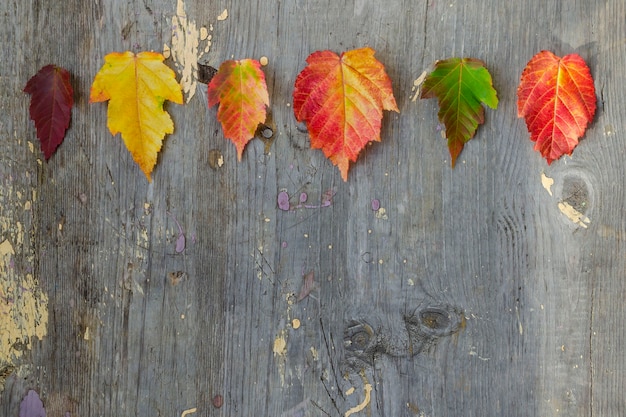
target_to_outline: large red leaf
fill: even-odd
[[[264,74],[258,61],[251,59],[238,60],[240,61],[230,60],[222,63],[217,73],[211,80],[208,86],[208,103],[210,107],[219,103],[218,118],[222,125],[225,137],[231,139],[236,146],[238,159],[241,160],[244,148],[249,141],[253,138],[258,125],[266,120],[266,108],[269,104],[269,98]]]
[[[333,164],[337,165],[345,182],[347,178],[350,161],[355,161],[362,148],[371,141],[380,141],[380,133],[383,110],[391,110],[399,112],[393,93],[390,80],[382,64],[374,58],[374,50],[367,47],[342,53],[340,57],[332,51],[320,51],[312,53],[306,60],[308,64],[296,79],[293,97],[294,112],[297,120],[306,122],[311,139],[311,147],[321,149]]]
[[[596,107],[595,89],[591,73],[584,60],[578,54],[571,54],[561,58],[548,51],[541,51],[530,60],[523,72],[518,90],[518,117],[524,117],[532,140],[536,142],[535,147],[546,159],[548,164],[566,154],[570,155],[584,133],[588,123],[593,119]]]
[[[43,68],[27,82],[23,91],[31,95],[31,101],[29,109],[31,119],[34,121],[41,147],[46,160],[50,158],[63,140],[70,123],[71,115],[71,108],[73,104],[73,91],[70,81],[70,75],[68,71],[55,65],[48,65]]]

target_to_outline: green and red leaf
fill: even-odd
[[[491,76],[481,60],[471,58],[450,58],[445,60],[437,61],[434,69],[427,77],[422,87],[421,99],[437,97],[440,109],[438,113],[438,118],[444,125],[453,167],[466,142],[473,138],[479,124],[484,123],[484,109],[481,102],[493,109],[497,108],[498,102],[497,93],[492,84]]]
[[[297,120],[306,123],[311,139],[311,147],[322,151],[340,171],[343,179],[347,180],[350,161],[354,162],[365,145],[372,141],[380,141],[380,133],[383,110],[399,111],[393,93],[390,80],[382,63],[374,58],[374,50],[367,47],[342,53],[340,56],[331,51],[318,51],[311,54],[306,60],[308,64],[297,77],[293,95],[294,114]]]
[[[238,160],[241,160],[245,146],[254,136],[258,125],[264,122],[267,116],[266,109],[269,105],[269,98],[264,74],[259,61],[250,59],[230,60],[222,63],[217,73],[211,80],[208,86],[208,103],[209,107],[219,104],[217,116],[223,128],[225,137],[231,140],[236,145]]]
[[[532,141],[536,143],[534,148],[546,158],[548,164],[566,154],[570,155],[585,131],[588,123],[593,119],[596,108],[596,101],[594,83],[589,69],[584,60],[577,54],[571,54],[561,58],[548,51],[542,51],[533,57],[523,71],[518,89],[518,117],[524,117]]]
[[[71,119],[71,109],[73,105],[73,90],[71,85],[69,72],[63,68],[53,65],[48,65],[43,68],[27,82],[24,91],[32,96],[29,109],[31,119],[34,121],[38,137],[46,160],[50,158],[63,141]]]

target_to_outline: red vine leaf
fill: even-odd
[[[29,109],[31,119],[34,121],[37,133],[46,161],[52,156],[57,148],[63,141],[71,120],[71,109],[73,105],[73,90],[71,85],[69,72],[63,68],[53,65],[48,65],[43,68],[27,82],[24,91],[32,96]]]
[[[561,58],[548,51],[541,51],[530,60],[523,72],[518,90],[518,117],[524,117],[532,140],[536,143],[534,148],[546,158],[548,164],[566,154],[570,155],[585,131],[588,123],[593,119],[596,108],[595,90],[592,76],[584,60],[578,54],[571,54]]]
[[[306,122],[311,139],[311,147],[322,150],[334,165],[338,166],[343,178],[346,182],[350,161],[354,162],[365,145],[372,141],[380,141],[380,133],[383,110],[391,110],[399,112],[393,93],[390,80],[382,63],[374,58],[374,50],[367,47],[345,52],[339,56],[331,51],[318,51],[311,54],[306,60],[308,64],[297,77],[293,97],[294,113],[297,120]]]

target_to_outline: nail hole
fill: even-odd
[[[263,138],[268,139],[272,137],[273,135],[274,134],[272,129],[266,126],[263,126],[261,130],[261,136],[262,134]]]
[[[209,65],[203,64],[198,61],[198,81],[205,84],[209,84],[212,79],[218,71],[217,69]]]
[[[216,149],[213,149],[209,151],[208,158],[209,165],[212,169],[216,170],[220,168],[221,168],[224,163],[224,159],[222,154],[220,150]]]

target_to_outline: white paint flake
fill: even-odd
[[[554,183],[554,179],[546,176],[542,171],[541,176],[541,181],[542,185],[546,191],[550,194],[548,195],[553,196],[551,188]]]
[[[563,201],[558,203],[558,207],[561,212],[571,221],[575,224],[584,228],[587,228],[590,223],[590,219],[570,205],[568,202]]]
[[[187,103],[194,96],[197,88],[198,66],[198,62],[201,57],[199,51],[200,42],[203,41],[203,54],[208,53],[211,43],[211,38],[205,26],[198,28],[195,22],[189,19],[185,10],[185,5],[183,0],[177,0],[177,6],[176,13],[172,18],[172,41],[171,48],[165,44],[163,49],[164,55],[170,55],[174,62],[175,68],[178,73],[181,77],[180,81]]]
[[[227,19],[228,17],[228,11],[229,10],[225,9],[224,10],[217,18],[218,21],[223,21]]]

